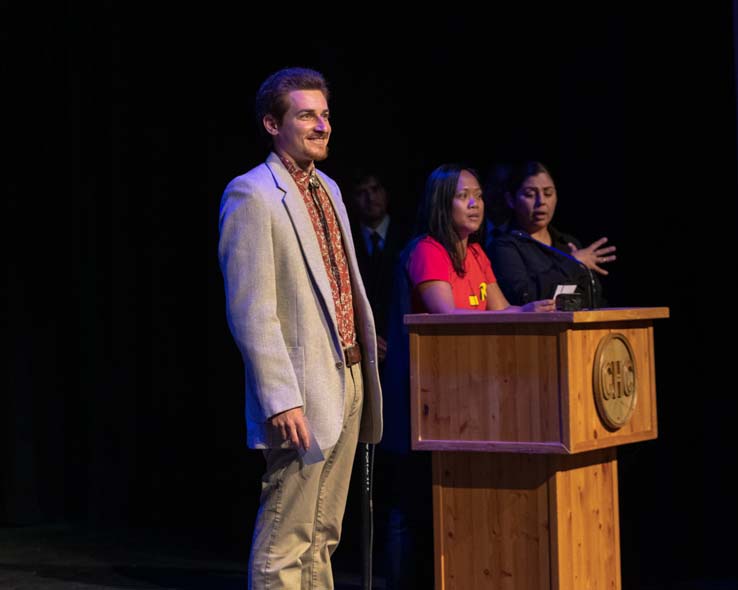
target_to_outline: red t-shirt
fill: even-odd
[[[413,288],[413,310],[418,313],[427,311],[418,296],[416,287],[421,283],[434,280],[447,282],[451,285],[455,307],[474,310],[486,310],[486,290],[487,284],[496,282],[490,261],[479,244],[475,243],[468,246],[464,262],[465,276],[461,277],[455,272],[450,256],[443,246],[433,238],[428,236],[419,241],[409,258],[408,269]]]

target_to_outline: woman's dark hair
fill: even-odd
[[[465,275],[463,258],[457,247],[460,239],[453,226],[452,213],[453,202],[459,177],[462,171],[467,171],[479,181],[479,174],[472,168],[459,164],[444,164],[435,169],[428,177],[418,215],[418,233],[426,234],[438,241],[448,253],[451,259],[455,271],[461,278]],[[469,236],[468,243],[480,242],[481,229]]]
[[[510,209],[505,198],[507,194],[514,196],[528,177],[537,175],[544,172],[553,178],[548,168],[541,161],[531,160],[499,164],[493,167],[486,181],[484,193],[487,206],[487,214],[496,227],[510,218]]]
[[[264,128],[262,122],[265,115],[272,115],[280,124],[289,107],[288,94],[296,90],[320,90],[327,100],[330,96],[326,81],[322,74],[314,70],[306,68],[293,67],[280,70],[270,75],[261,85],[255,97],[255,111],[257,126],[267,139],[271,138]]]

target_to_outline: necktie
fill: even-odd
[[[381,235],[375,231],[371,232],[370,237],[372,245],[371,254],[371,258],[374,260],[378,259],[381,252],[380,241],[381,243]]]
[[[317,211],[321,227],[323,231],[327,249],[332,274],[337,285],[340,297],[343,301],[343,294],[340,273],[332,243],[325,212],[320,201],[319,190],[319,182],[315,174],[311,174],[308,184],[310,194],[314,205]]]
[[[380,245],[381,236],[378,232],[372,231],[370,235],[371,244],[372,244],[369,260],[369,270],[366,285],[370,303],[375,304],[379,289],[380,259],[382,251]]]

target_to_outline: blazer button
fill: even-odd
[[[339,362],[341,361],[337,362],[335,366],[336,366],[337,369],[342,369],[344,365],[343,366],[343,362]]]

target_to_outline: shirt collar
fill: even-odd
[[[369,240],[372,232],[377,232],[384,242],[386,239],[390,219],[389,215],[385,215],[383,219],[377,227],[373,229],[361,224],[361,230],[365,238],[365,239]]]
[[[292,162],[277,152],[277,155],[285,167],[292,178],[301,189],[307,189],[310,177],[315,173],[315,167],[313,162],[308,171],[303,170],[299,168]]]

